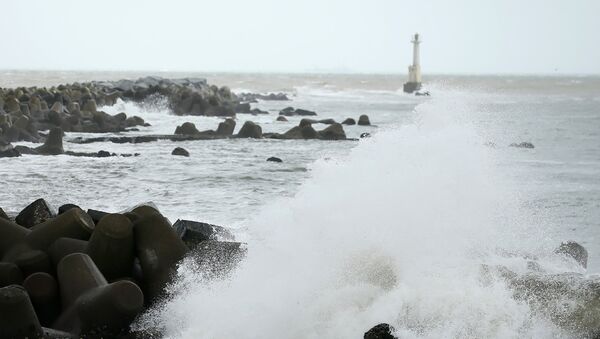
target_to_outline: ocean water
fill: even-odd
[[[357,338],[380,321],[392,324],[401,338],[570,338],[579,334],[559,327],[515,297],[502,281],[482,283],[481,264],[505,266],[516,272],[525,272],[531,258],[550,273],[577,272],[593,277],[600,271],[600,77],[461,76],[431,76],[426,81],[432,97],[416,97],[401,93],[402,75],[169,74],[163,76],[206,76],[211,84],[228,85],[235,91],[286,91],[292,102],[261,102],[256,106],[271,113],[263,116],[237,115],[238,129],[246,119],[260,123],[264,131],[283,132],[299,121],[275,122],[278,111],[288,105],[317,111],[320,118],[342,119],[368,114],[374,127],[345,127],[350,138],[369,131],[374,137],[353,141],[217,140],[175,143],[170,141],[134,145],[103,143],[81,145],[65,142],[65,149],[83,151],[140,152],[140,157],[95,159],[30,156],[0,160],[0,204],[7,211],[18,211],[36,198],[43,197],[56,206],[70,201],[86,208],[118,211],[144,201],[154,201],[170,219],[185,218],[227,225],[247,244],[248,256],[233,273],[210,280],[191,264],[183,263],[165,301],[139,318],[136,328],[160,328],[167,338]],[[179,117],[171,115],[160,103],[142,106],[121,102],[105,111],[139,115],[153,125],[136,133],[171,133],[181,122],[192,121],[201,129],[215,128],[220,119],[209,117]],[[0,86],[45,85],[82,80],[132,78],[146,73],[1,72]],[[552,253],[565,240],[576,240],[588,248],[589,260],[587,271]],[[191,158],[172,157],[169,152],[178,145],[190,150]],[[535,149],[509,148],[508,144],[531,141]],[[270,155],[284,159],[283,164],[265,162]]]

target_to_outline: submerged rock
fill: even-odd
[[[315,112],[303,109],[295,109],[292,107],[287,107],[285,108],[279,112],[279,115],[288,116],[315,116],[318,114]]]
[[[319,135],[321,139],[328,140],[342,140],[346,139],[346,136],[343,128],[341,124],[337,123],[331,125],[325,129],[321,131],[319,131]]]
[[[49,134],[44,145],[40,146],[35,149],[38,154],[45,155],[56,155],[64,153],[63,144],[63,131],[60,127],[56,127],[51,129]]]
[[[258,125],[251,121],[246,121],[240,130],[237,135],[237,137],[242,138],[261,138],[262,136],[262,128]]]
[[[366,115],[361,115],[358,120],[358,123],[356,124],[363,126],[367,126],[371,125],[369,117]]]
[[[192,135],[199,134],[200,132],[196,127],[194,123],[188,122],[184,122],[181,126],[177,126],[174,134],[185,135]]]
[[[276,120],[277,121],[283,122],[287,122],[289,120],[284,116],[281,115],[277,117]]]
[[[233,135],[233,134],[236,124],[235,120],[234,120],[230,118],[226,119],[218,125],[216,133],[219,135],[229,136]]]
[[[172,152],[171,154],[174,155],[178,156],[182,156],[189,157],[190,156],[189,152],[185,149],[180,147],[176,147]]]
[[[284,161],[280,158],[276,157],[270,157],[265,161],[270,162],[276,162],[281,163]]]
[[[530,142],[522,142],[520,143],[512,143],[508,146],[510,147],[523,148],[532,149],[536,147]]]
[[[356,125],[356,121],[352,118],[348,118],[346,119],[340,124],[345,125]]]

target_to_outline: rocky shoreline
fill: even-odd
[[[160,300],[164,293],[164,288],[172,279],[178,263],[185,257],[191,258],[212,274],[223,274],[243,258],[245,251],[243,244],[234,241],[233,234],[223,227],[194,221],[178,220],[172,225],[153,204],[143,204],[119,213],[110,213],[93,210],[84,211],[76,205],[68,204],[61,206],[57,213],[41,198],[26,207],[15,218],[10,218],[0,208],[0,315],[0,338],[106,338],[111,337],[146,338],[152,333],[130,333],[129,327],[137,315]]]
[[[74,156],[102,157],[118,155],[107,151],[91,153],[70,151],[64,152],[62,146],[62,137],[71,132],[84,133],[118,133],[123,135],[118,136],[81,138],[67,138],[68,142],[81,144],[94,142],[137,143],[165,140],[178,141],[244,138],[339,140],[357,140],[347,138],[343,125],[371,126],[368,116],[362,115],[356,120],[349,118],[340,123],[330,119],[303,118],[298,125],[283,133],[263,132],[262,127],[251,121],[246,121],[237,134],[233,133],[236,126],[235,113],[265,114],[269,113],[250,106],[259,100],[276,101],[290,101],[285,93],[260,94],[250,93],[235,94],[227,87],[218,87],[207,83],[205,79],[196,78],[174,79],[165,79],[158,77],[146,77],[135,80],[96,81],[55,86],[50,88],[22,87],[11,89],[0,88],[0,157],[16,157],[23,154],[44,155],[64,154]],[[215,130],[199,131],[192,122],[178,127],[172,135],[127,135],[131,131],[137,131],[137,126],[151,126],[138,116],[129,116],[123,112],[113,115],[103,112],[99,107],[114,105],[119,99],[143,104],[158,101],[166,101],[167,108],[175,115],[220,116],[226,118]],[[285,107],[279,113],[277,121],[286,121],[289,116],[317,116],[316,112],[299,108]],[[21,141],[45,144],[35,148],[20,146],[14,147],[11,143]],[[315,124],[330,125],[322,130],[314,129]],[[121,156],[132,156],[136,154],[124,154]]]

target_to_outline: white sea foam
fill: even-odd
[[[191,266],[183,265],[179,271],[179,280],[171,289],[171,298],[144,315],[137,324],[138,328],[159,327],[168,338],[360,338],[366,330],[380,322],[389,322],[401,338],[538,338],[560,337],[565,335],[548,321],[533,314],[526,304],[516,301],[502,282],[483,283],[481,276],[481,264],[503,264],[517,271],[527,263],[519,257],[506,257],[497,253],[543,252],[543,237],[530,238],[537,230],[525,227],[532,220],[519,209],[518,193],[505,182],[497,169],[492,149],[485,146],[475,127],[464,120],[464,114],[470,107],[450,98],[440,98],[419,106],[414,122],[381,132],[371,139],[363,141],[346,157],[319,161],[313,165],[313,175],[294,197],[270,203],[248,222],[248,255],[231,276],[209,281]],[[547,264],[553,264],[553,256],[547,256]]]

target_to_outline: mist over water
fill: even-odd
[[[552,238],[545,244],[539,228],[530,226],[539,220],[522,209],[518,187],[513,187],[499,168],[495,149],[485,145],[488,141],[468,119],[469,100],[456,100],[455,95],[442,95],[418,106],[410,122],[390,127],[363,141],[346,155],[319,160],[311,166],[311,175],[294,196],[267,203],[257,215],[248,220],[247,256],[235,271],[218,279],[208,279],[190,264],[180,266],[178,283],[172,285],[170,299],[142,317],[138,323],[139,328],[160,327],[169,338],[360,338],[368,328],[385,321],[395,327],[400,338],[557,338],[566,335],[549,321],[531,311],[526,303],[517,302],[501,280],[486,281],[482,274],[482,264],[502,264],[516,271],[526,271],[527,260],[506,253],[530,253],[556,270],[573,269],[551,255]]]

